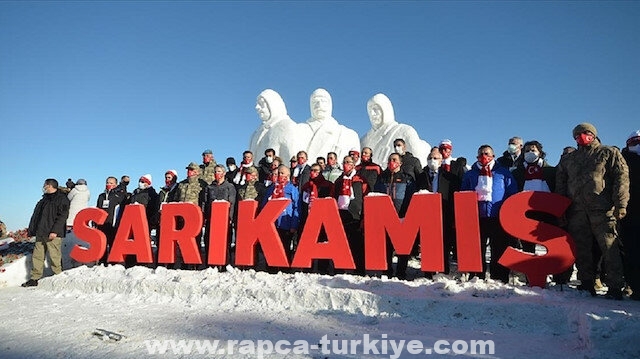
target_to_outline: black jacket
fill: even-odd
[[[37,203],[29,224],[28,231],[28,236],[48,237],[50,233],[54,233],[61,238],[65,237],[66,231],[66,221],[69,214],[69,210],[70,202],[65,194],[58,190],[56,192],[48,194],[44,194],[41,200]]]
[[[101,193],[98,197],[96,207],[107,211],[108,216],[103,225],[108,225],[112,227],[117,227],[119,220],[119,216],[122,212],[122,208],[117,206],[123,206],[126,202],[126,194],[114,188],[110,191]],[[106,206],[105,204],[105,200],[109,200]],[[116,213],[116,208],[118,208],[118,213]]]
[[[205,217],[207,220],[210,217],[211,203],[216,200],[224,200],[230,202],[229,216],[230,220],[234,218],[234,213],[236,198],[237,196],[235,186],[231,183],[225,180],[220,185],[214,180],[206,189],[206,194]]]
[[[132,194],[129,200],[129,204],[133,204],[137,203],[145,206],[146,214],[147,219],[150,230],[156,228],[158,224],[157,222],[158,216],[157,214],[159,209],[158,195],[156,191],[153,187],[149,187],[145,189],[141,189],[137,188]]]
[[[402,162],[401,171],[411,178],[406,180],[410,183],[416,182],[418,178],[420,173],[422,173],[422,166],[418,158],[414,157],[411,152],[407,152],[402,156]]]

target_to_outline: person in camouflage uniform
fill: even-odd
[[[186,167],[187,171],[187,178],[179,183],[176,191],[175,200],[179,202],[190,202],[197,205],[202,209],[205,201],[205,190],[208,183],[199,176],[199,166],[194,162],[192,162]]]
[[[629,196],[629,173],[627,165],[619,150],[613,147],[602,145],[597,135],[596,127],[588,123],[582,123],[573,128],[573,136],[579,146],[577,150],[564,156],[557,167],[556,182],[556,192],[571,199],[572,203],[566,213],[567,228],[576,243],[576,264],[581,285],[577,289],[589,291],[595,297],[594,281],[595,277],[595,264],[591,247],[598,245],[602,253],[609,298],[622,299],[622,290],[624,286],[623,265],[620,244],[616,227],[618,221],[625,217]]]
[[[7,235],[7,229],[5,224],[1,221],[0,222],[0,238],[5,238]]]
[[[204,180],[207,184],[207,185],[211,184],[214,180],[214,174],[215,170],[216,162],[210,149],[206,149],[202,154],[203,159],[203,163],[199,167],[199,178]]]

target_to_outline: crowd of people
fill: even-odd
[[[385,167],[373,162],[372,148],[351,149],[343,159],[333,152],[311,160],[305,151],[300,151],[287,162],[271,148],[264,151],[264,156],[256,162],[252,151],[244,151],[239,166],[232,157],[226,159],[226,165],[217,164],[210,149],[203,151],[201,164],[191,162],[186,167],[186,179],[178,182],[178,171],[171,169],[165,172],[163,185],[156,192],[150,174],[142,175],[132,193],[127,191],[129,176],[106,178],[105,191],[98,196],[96,206],[108,212],[107,220],[98,228],[106,234],[108,248],[112,246],[124,205],[135,204],[145,205],[149,229],[158,232],[163,205],[172,202],[190,202],[200,207],[204,213],[205,229],[202,239],[205,264],[209,243],[207,220],[212,201],[229,201],[229,262],[233,265],[234,230],[238,202],[249,199],[258,201],[260,210],[269,200],[283,198],[291,200],[275,224],[290,263],[295,253],[298,236],[317,198],[335,198],[356,267],[353,274],[364,275],[363,198],[372,191],[389,195],[400,218],[404,217],[413,194],[422,191],[440,193],[442,200],[445,275],[449,274],[456,255],[453,194],[457,191],[476,191],[479,212],[482,256],[490,246],[492,259],[483,265],[483,271],[469,274],[483,279],[487,274],[493,279],[508,283],[511,271],[497,262],[509,245],[534,254],[536,245],[508,236],[498,220],[501,206],[508,197],[520,191],[541,191],[558,193],[571,199],[572,204],[561,219],[542,213],[533,213],[532,218],[557,225],[568,231],[575,241],[577,276],[581,284],[577,287],[596,296],[595,279],[600,278],[608,287],[607,297],[620,300],[626,292],[632,299],[640,300],[640,245],[634,237],[640,227],[637,186],[640,169],[640,131],[632,132],[622,150],[602,144],[593,125],[582,122],[571,131],[577,147],[565,147],[557,168],[548,164],[541,141],[524,142],[519,136],[509,139],[508,150],[499,158],[489,144],[478,147],[476,162],[468,164],[465,158],[453,156],[453,142],[444,139],[429,153],[425,167],[407,150],[404,138],[395,139]],[[49,251],[55,274],[60,272],[60,242],[77,211],[73,200],[88,201],[89,195],[85,180],[78,180],[69,195],[62,194],[55,179],[46,179],[43,188],[43,199],[37,204],[29,226],[29,234],[37,238],[31,278],[24,286],[34,286],[41,277],[45,251]],[[398,255],[394,264],[393,246],[387,238],[387,270],[381,274],[406,280],[409,255]],[[312,269],[323,274],[344,273],[327,260],[317,260]],[[553,282],[568,283],[572,270],[554,274]],[[178,260],[174,268],[196,269]],[[134,256],[125,259],[125,266],[136,265]],[[267,266],[267,271],[289,270]],[[326,240],[326,234],[321,230],[319,241]],[[107,254],[99,262],[107,264]],[[163,239],[156,235],[156,245]],[[424,273],[429,278],[435,273]]]

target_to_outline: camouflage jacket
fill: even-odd
[[[601,211],[609,211],[614,208],[626,208],[629,200],[629,172],[626,162],[617,148],[603,145],[596,139],[588,146],[579,146],[578,150],[564,156],[557,167],[556,180],[556,192],[569,198],[573,201],[572,208],[577,209]]]
[[[208,184],[203,180],[197,177],[191,177],[184,180],[179,183],[175,194],[174,199],[179,202],[190,202],[197,205],[202,208],[204,204],[205,200],[205,190]]]
[[[199,167],[199,178],[203,180],[207,183],[207,185],[211,184],[214,181],[215,177],[215,168],[216,164],[215,160],[213,160],[208,164],[201,164]]]

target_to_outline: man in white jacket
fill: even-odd
[[[74,220],[78,212],[83,209],[89,206],[90,195],[90,191],[87,185],[86,180],[82,179],[78,179],[73,189],[69,192],[67,196],[70,202],[69,215],[66,222],[68,232],[72,229]]]

